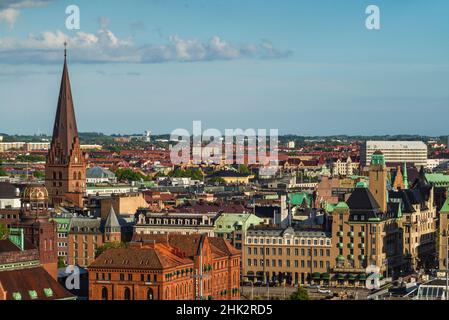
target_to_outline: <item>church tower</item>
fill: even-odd
[[[387,192],[387,178],[388,172],[385,161],[385,158],[381,151],[376,151],[372,156],[371,163],[369,171],[369,189],[377,202],[380,208],[381,212],[386,213],[387,209],[387,203],[388,199]]]
[[[121,242],[121,227],[116,214],[114,210],[112,205],[111,205],[109,213],[104,226],[104,235],[105,237],[104,242],[108,243],[117,242]]]
[[[47,156],[46,164],[45,177],[46,187],[49,193],[49,200],[52,205],[57,206],[64,204],[71,204],[79,207],[83,207],[83,199],[86,189],[86,164],[85,159],[80,147],[74,108],[67,64],[66,48],[64,54],[64,64],[57,108],[50,151]]]

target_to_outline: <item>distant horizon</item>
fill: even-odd
[[[340,134],[318,135],[304,135],[292,133],[281,133],[278,137],[285,137],[289,136],[303,138],[319,138],[342,137],[354,138],[357,137],[363,137],[367,138],[374,137],[393,137],[391,138],[400,137],[411,138],[415,137],[430,138],[449,138],[449,134],[445,135],[427,135],[402,133],[394,134],[374,134],[370,135],[354,134]],[[138,133],[139,132],[129,133],[109,133],[90,131],[79,131],[79,135],[92,134],[97,134],[107,136],[140,136],[144,132]],[[15,134],[4,132],[0,132],[0,136],[7,136],[30,137],[38,137],[42,136],[47,137],[52,137],[52,135],[47,133],[33,134]],[[168,136],[171,134],[169,133],[152,133],[151,137]]]

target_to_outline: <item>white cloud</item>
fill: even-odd
[[[6,22],[11,30],[17,21],[20,15],[19,9],[27,8],[44,6],[50,3],[53,0],[0,0],[0,22]]]
[[[12,29],[14,26],[20,14],[20,13],[17,9],[11,8],[6,8],[8,9],[1,10],[0,13],[0,21],[3,21],[7,23],[10,29]]]
[[[265,40],[256,44],[234,45],[215,35],[205,42],[195,39],[185,39],[178,36],[170,36],[166,44],[147,44],[139,47],[130,39],[122,39],[116,36],[112,31],[107,28],[107,23],[101,23],[102,27],[95,33],[77,32],[72,37],[60,31],[53,32],[48,31],[37,34],[29,34],[26,39],[0,38],[0,61],[7,63],[48,63],[61,61],[63,45],[67,40],[69,51],[70,60],[85,63],[120,62],[148,63],[205,61],[220,60],[228,60],[246,58],[267,58],[272,59],[284,57],[290,55],[289,51],[283,52],[277,49],[269,42]]]

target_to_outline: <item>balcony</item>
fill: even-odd
[[[353,249],[354,248],[354,244],[353,243],[349,243],[348,246],[348,248]]]
[[[360,260],[364,261],[365,259],[365,255],[361,255],[359,256],[359,260]]]
[[[360,232],[360,237],[365,237],[365,232]]]
[[[359,246],[360,248],[364,249],[365,248],[365,244],[364,243],[360,243]]]
[[[343,242],[342,244],[341,242],[337,244],[337,247],[341,249],[344,247]]]
[[[343,231],[338,231],[337,234],[338,237],[342,237],[344,235]]]
[[[352,232],[348,232],[348,236],[350,237],[354,237],[354,232],[350,231]]]

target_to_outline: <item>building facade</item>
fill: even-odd
[[[371,162],[371,157],[376,151],[380,151],[384,154],[386,163],[408,163],[413,164],[418,167],[427,165],[428,151],[427,145],[421,141],[367,141],[362,144],[360,149],[361,165],[364,166],[368,166]]]
[[[203,235],[136,235],[126,249],[110,249],[101,254],[89,267],[89,299],[94,300],[235,300],[240,299],[240,252],[223,239],[210,237]]]
[[[205,234],[209,236],[215,236],[215,221],[218,217],[218,213],[157,213],[146,210],[139,210],[136,216],[136,223],[134,229],[134,233],[139,234],[164,234],[168,233],[191,234]]]

